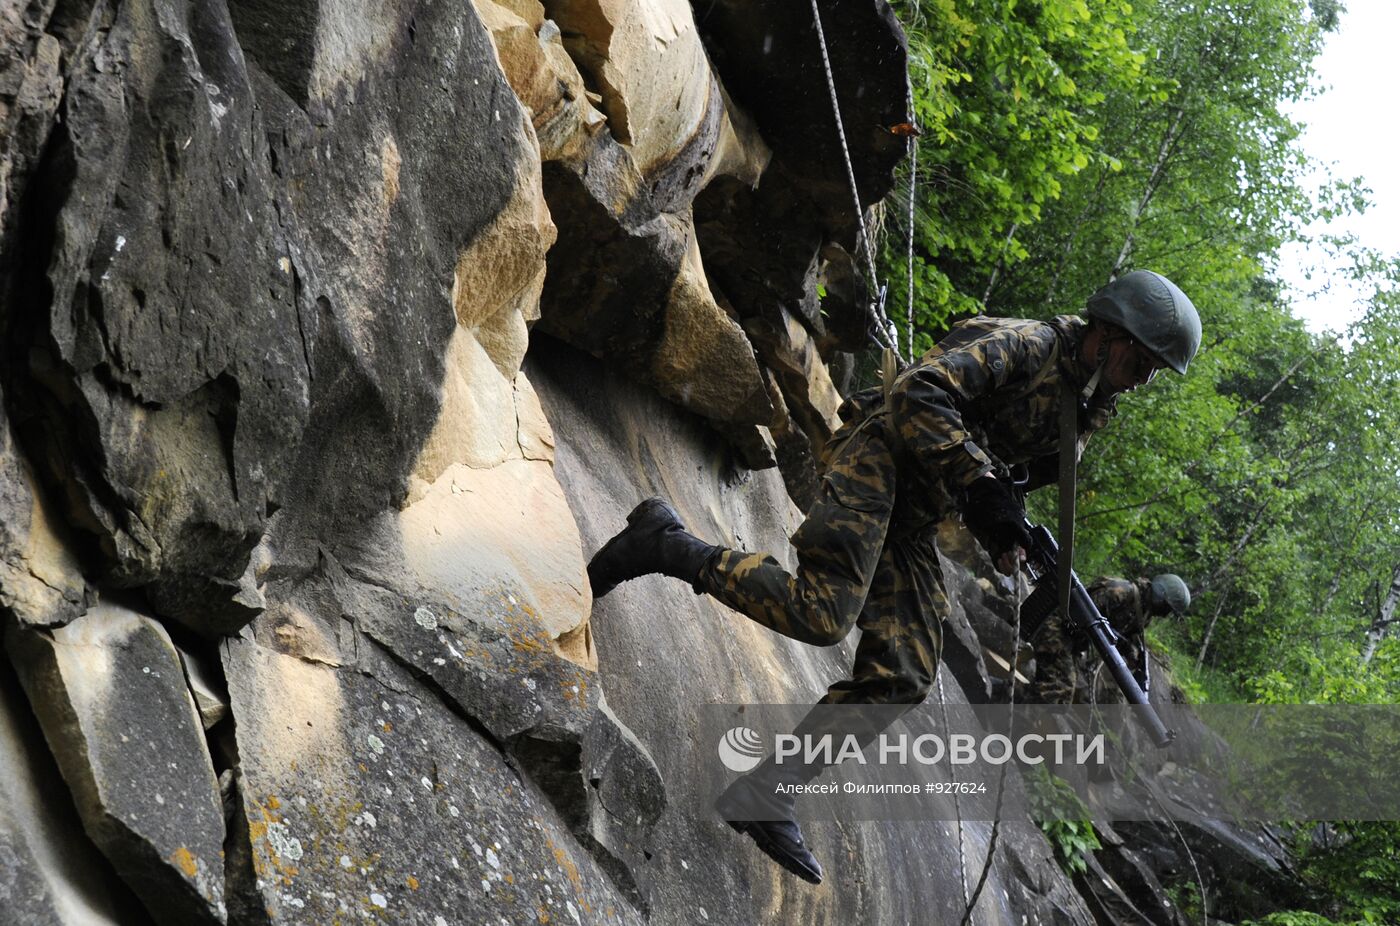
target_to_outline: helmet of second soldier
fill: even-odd
[[[1087,313],[1090,317],[1114,324],[1126,330],[1140,343],[1178,373],[1183,374],[1200,346],[1202,334],[1200,318],[1192,302],[1178,287],[1165,277],[1152,271],[1137,270],[1120,277],[1094,293],[1088,300]]]
[[[1191,598],[1188,587],[1180,577],[1174,574],[1161,574],[1151,580],[1152,611],[1168,610],[1179,616],[1185,613],[1189,607]]]

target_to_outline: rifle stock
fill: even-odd
[[[1127,701],[1137,706],[1139,716],[1158,747],[1164,747],[1174,740],[1176,733],[1166,727],[1116,646],[1117,634],[1094,603],[1076,573],[1071,569],[1070,619],[1079,630],[1087,635],[1100,655]],[[1043,526],[1026,521],[1025,525],[1031,539],[1031,547],[1028,551],[1028,567],[1036,587],[1032,597],[1043,604],[1047,600],[1058,601],[1057,576],[1059,549],[1051,533]]]

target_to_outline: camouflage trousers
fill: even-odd
[[[1038,630],[1034,642],[1036,670],[1028,695],[1031,703],[1054,704],[1084,703],[1087,699],[1087,680],[1058,609],[1047,618]]]
[[[824,476],[819,497],[790,541],[797,555],[797,570],[789,573],[773,556],[725,549],[703,569],[696,587],[761,625],[790,638],[814,645],[836,645],[856,626],[862,630],[849,679],[832,684],[820,704],[916,704],[924,700],[933,685],[941,651],[941,621],[949,611],[931,525],[921,530],[903,530],[894,515],[897,480],[896,460],[880,417],[841,429],[833,439],[838,448]],[[879,728],[856,731],[864,742],[878,734]],[[806,720],[797,733],[809,732]]]

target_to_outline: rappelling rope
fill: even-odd
[[[866,227],[853,166],[847,142],[833,73],[817,0],[810,0],[835,122],[859,228],[860,240],[870,286],[876,287],[878,279],[871,240]],[[1003,764],[1000,774],[992,828],[988,843],[986,860],[975,889],[969,898],[963,821],[956,786],[956,773],[952,773],[954,805],[957,821],[961,887],[966,906],[961,926],[970,926],[975,905],[988,878],[997,843],[1007,767]],[[917,159],[917,127],[908,136],[911,166],[909,184],[907,246],[907,361],[913,361],[913,248]],[[896,363],[900,356],[897,330],[885,311],[886,287],[878,286],[871,304],[876,327],[871,335],[878,345],[886,349],[888,362]],[[1020,649],[1020,605],[1028,592],[1024,575],[1018,570],[1018,597],[1011,668],[1008,725],[1008,737],[1014,728],[1016,666]],[[941,666],[936,666],[935,671],[946,732],[948,726],[947,704],[943,688]],[[887,369],[885,389],[888,396],[892,371]]]
[[[967,865],[964,841],[964,830],[957,787],[958,783],[955,766],[949,763],[949,771],[955,814],[957,821],[957,835],[961,896],[970,911],[969,892],[967,877]],[[941,646],[940,649],[940,661],[934,665],[939,698],[942,710],[943,726],[946,735],[949,728],[949,721],[946,698],[944,692],[941,665]]]
[[[831,64],[817,0],[811,0],[812,10],[840,145],[849,183],[859,230],[861,248],[865,261],[869,286],[873,288],[871,307],[876,329],[872,334],[878,345],[894,352],[898,359],[898,333],[885,311],[886,288],[878,283],[872,243],[866,227],[854,171],[845,133]]]
[[[906,316],[907,345],[906,362],[912,363],[914,359],[914,264],[915,203],[917,172],[917,143],[918,129],[915,123],[913,129],[907,140],[910,164],[908,204],[907,245],[907,293]]]
[[[1000,768],[992,825],[982,870],[972,894],[966,903],[965,912],[959,926],[970,926],[975,906],[988,879],[994,859],[999,833],[1008,763],[1003,763]],[[1029,583],[1024,572],[1018,565],[1016,572],[1016,615],[1013,632],[1013,646],[1010,657],[1007,737],[1014,742],[1015,694],[1017,671],[1021,646],[1021,607],[1030,592]],[[960,830],[963,823],[959,817]]]

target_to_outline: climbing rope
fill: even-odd
[[[917,144],[918,130],[916,124],[910,124],[913,130],[907,139],[910,164],[907,227],[906,235],[907,243],[907,293],[906,316],[907,347],[906,362],[912,363],[914,359],[914,266],[915,201],[917,185]]]
[[[992,825],[983,866],[974,890],[966,903],[965,912],[959,926],[971,926],[974,908],[989,877],[995,854],[999,833],[1008,763],[1003,763],[1000,768]],[[1021,607],[1030,592],[1029,584],[1023,570],[1016,571],[1017,587],[1016,615],[1013,632],[1013,647],[1010,655],[1007,739],[1014,742],[1015,702],[1016,677],[1021,645]],[[959,816],[959,826],[961,831],[962,822]]]
[[[875,331],[871,333],[878,346],[891,350],[898,358],[898,333],[885,311],[886,287],[878,283],[872,243],[866,225],[839,105],[835,82],[817,0],[810,0],[836,126],[859,229],[860,243],[865,262],[869,284],[874,290],[871,308],[875,323]]]
[[[950,762],[949,771],[957,827],[959,867],[961,887],[961,896],[965,904],[969,904],[969,893],[967,877],[967,866],[964,841],[964,831],[958,794],[956,769]],[[944,692],[941,665],[941,648],[940,646],[939,662],[935,663],[935,673],[940,703],[942,710],[943,728],[946,734],[949,728],[949,721],[946,698]]]
[[[857,184],[847,142],[833,73],[817,0],[810,0],[839,141],[859,227],[860,239],[870,285],[875,287],[878,279],[871,240],[866,227]],[[1005,789],[1006,765],[1000,771],[993,823],[983,868],[972,894],[968,895],[964,827],[956,786],[953,790],[955,814],[957,818],[961,885],[966,905],[961,926],[970,926],[975,905],[988,879],[996,848]],[[913,247],[917,165],[917,127],[908,136],[911,168],[909,186],[907,243],[907,362],[913,361]],[[885,311],[886,286],[879,284],[871,307],[876,326],[873,338],[896,362],[900,356],[897,330]],[[1008,737],[1014,730],[1016,664],[1020,649],[1020,605],[1027,593],[1025,576],[1018,572],[1018,597],[1011,670],[1008,724]],[[935,669],[945,730],[948,726],[947,705],[942,682],[942,672]]]

